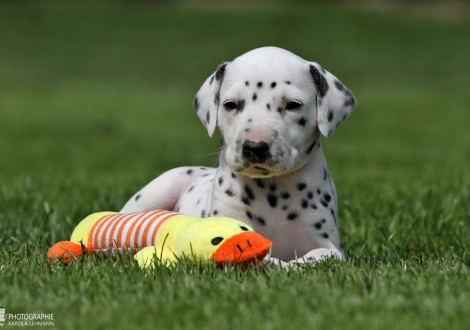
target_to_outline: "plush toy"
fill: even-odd
[[[252,227],[243,222],[225,217],[198,218],[191,216],[163,210],[139,213],[122,214],[111,212],[103,212],[91,214],[79,223],[73,232],[70,241],[63,241],[55,244],[48,250],[48,257],[51,262],[55,258],[60,258],[63,262],[67,263],[72,259],[94,252],[100,252],[107,256],[110,252],[115,255],[119,253],[128,253],[133,254],[141,268],[153,267],[156,259],[168,266],[178,261],[181,256],[193,257],[199,260],[213,260],[220,265],[227,263],[240,263],[245,269],[248,265],[264,259],[271,247],[272,241],[254,232]]]

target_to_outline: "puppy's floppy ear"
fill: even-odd
[[[207,79],[196,94],[193,104],[196,111],[201,121],[207,129],[210,137],[212,136],[217,125],[217,112],[220,101],[220,90],[225,74],[228,63],[227,61],[219,66],[217,70]]]
[[[337,78],[318,64],[314,62],[309,62],[309,70],[317,92],[317,124],[321,133],[326,137],[330,137],[336,129],[350,114],[356,104],[356,100],[350,90],[345,87]]]

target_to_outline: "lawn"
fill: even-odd
[[[470,7],[389,6],[379,7],[295,3],[223,5],[188,3],[152,5],[148,2],[67,2],[0,2],[0,306],[7,314],[30,313],[53,313],[55,329],[252,329],[462,329],[470,327],[470,92]],[[128,259],[104,260],[95,255],[67,266],[47,263],[46,252],[53,243],[69,238],[74,226],[90,212],[119,209],[134,192],[161,172],[178,165],[216,165],[219,136],[210,139],[192,108],[192,100],[200,85],[221,63],[264,44],[283,47],[330,70],[353,91],[359,103],[355,111],[330,139],[321,140],[339,193],[339,223],[347,261],[329,260],[300,272],[217,269],[211,264],[183,263],[170,271],[161,267],[147,275]],[[15,328],[7,318],[4,328]]]

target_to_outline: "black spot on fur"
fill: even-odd
[[[246,214],[249,220],[252,220],[253,218],[253,216],[251,212],[250,211],[246,211]]]
[[[203,175],[202,176],[202,177],[206,177],[212,174],[208,173]]]
[[[264,189],[265,187],[265,181],[261,179],[257,178],[255,179],[254,180],[254,181],[259,188]]]
[[[311,207],[311,208],[316,210],[317,208],[316,204],[312,204]]]
[[[308,199],[312,199],[313,197],[313,193],[314,192],[310,191],[307,193],[307,197]]]
[[[329,237],[330,236],[326,233],[322,233],[320,236],[323,238],[328,239]]]
[[[250,200],[254,200],[255,198],[255,196],[253,191],[251,187],[247,185],[245,185],[244,189],[247,196]]]
[[[136,194],[135,201],[138,201],[140,199],[141,195],[139,193],[137,196]]]
[[[210,122],[210,114],[208,111],[206,115],[206,121],[208,125]]]
[[[262,82],[258,82],[257,85],[258,88],[260,88],[264,85],[263,84]]]
[[[232,187],[229,188],[225,190],[225,195],[226,193],[229,197],[233,197],[235,194]]]
[[[245,100],[243,98],[242,100],[238,100],[237,105],[237,110],[238,112],[242,112],[244,108],[245,104]]]
[[[188,192],[191,192],[195,187],[194,186],[190,186],[190,189],[189,187]]]
[[[271,88],[275,88],[277,84],[276,82],[272,82],[271,84]]]
[[[275,190],[276,192],[277,188],[276,184],[273,183],[269,185],[271,186],[269,187],[270,191],[274,192]]]
[[[336,80],[334,83],[336,87],[338,90],[343,92],[345,91],[345,87],[344,86],[340,81]]]
[[[270,111],[271,109],[271,107],[269,103],[266,105],[267,110]]]
[[[289,207],[288,204],[284,204],[282,208],[285,212]]]
[[[302,127],[306,127],[305,126],[307,122],[307,119],[305,117],[301,117],[297,122],[298,125]]]
[[[355,106],[356,102],[355,98],[353,97],[351,97],[345,101],[344,106],[347,107],[351,106]]]
[[[356,102],[353,95],[350,90],[345,87],[341,82],[337,81],[335,81],[335,85],[339,91],[341,91],[349,98],[345,101],[344,106],[346,107],[350,106],[354,106]],[[344,117],[343,120],[345,119]]]
[[[300,204],[302,208],[306,209],[308,206],[308,200],[304,199],[302,199]]]
[[[288,192],[282,192],[281,194],[281,198],[285,200],[289,198],[290,198],[290,193]]]
[[[198,97],[196,96],[194,99],[193,104],[194,107],[197,113],[199,110],[200,105]]]
[[[227,63],[223,63],[225,64],[220,65],[216,71],[215,76],[216,81],[220,81],[224,77]]]
[[[314,65],[310,65],[310,73],[318,93],[320,97],[324,97],[326,94],[329,88],[329,86],[326,79],[318,70]]]
[[[214,210],[213,213],[214,216],[218,215],[219,212],[216,210]]]
[[[319,194],[321,194],[321,190],[319,189],[317,189],[317,194],[321,195]]]
[[[289,85],[292,83],[289,81],[285,81],[286,84]]]
[[[297,219],[299,216],[298,212],[294,211],[293,211],[289,213],[288,212],[287,219],[291,221]]]
[[[186,175],[190,175],[194,172],[193,171],[192,169],[188,169],[186,173],[188,174]]]
[[[248,195],[242,194],[241,196],[241,200],[245,205],[249,205],[251,204],[250,199],[246,196]]]
[[[219,186],[221,186],[222,185],[224,181],[223,177],[219,177],[218,182]]]
[[[316,228],[314,229],[321,230],[322,228],[322,222],[320,221],[317,222],[313,224],[315,225],[312,225]]]
[[[255,92],[252,97],[252,100],[255,101],[256,101],[257,97],[257,95]]]
[[[328,207],[329,203],[326,201],[322,199],[320,202],[324,207]]]
[[[214,103],[217,107],[218,106],[220,99],[220,93],[218,90],[217,93],[215,95],[214,99]]]
[[[201,218],[205,218],[205,211],[204,209],[201,213]]]
[[[214,75],[212,75],[210,81],[210,85],[212,85],[214,79]]]
[[[231,175],[234,180],[236,177],[235,173],[232,172]]]
[[[298,183],[297,185],[297,189],[300,191],[304,190],[307,186],[305,183]]]
[[[327,118],[328,122],[332,122],[334,115],[332,111],[329,111],[327,115]]]
[[[262,217],[256,216],[255,219],[258,223],[262,225],[266,225],[266,222]]]
[[[324,177],[323,177],[325,181],[326,181],[328,177],[328,173],[326,169],[324,167]]]
[[[316,141],[314,141],[308,148],[306,151],[307,154],[310,154],[314,147],[316,143]]]
[[[245,81],[245,85],[248,86],[249,86],[249,81]]]
[[[282,115],[283,114],[283,110],[282,107],[278,107],[277,110],[278,113]]]
[[[335,223],[336,227],[337,225],[337,221],[334,210],[332,208],[330,211],[334,219]]]
[[[330,194],[326,193],[324,195],[324,199],[329,203],[331,201],[331,197]]]
[[[278,199],[277,195],[273,193],[269,193],[267,196],[268,203],[269,203],[272,208],[273,206],[273,208],[277,206],[277,203]]]

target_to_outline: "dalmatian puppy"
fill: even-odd
[[[314,62],[309,62],[286,50],[274,47],[264,47],[250,51],[230,62],[223,63],[204,83],[194,99],[194,108],[211,137],[217,125],[221,131],[222,141],[218,168],[198,167],[181,167],[170,170],[158,177],[134,195],[120,211],[124,213],[157,209],[173,210],[199,217],[221,215],[236,218],[253,226],[255,230],[273,241],[271,256],[266,260],[282,267],[291,264],[314,262],[329,257],[344,258],[338,227],[337,195],[334,183],[330,175],[320,141],[320,133],[329,138],[338,126],[349,116],[356,103],[354,96],[335,76]]]

